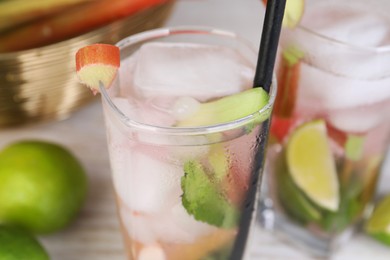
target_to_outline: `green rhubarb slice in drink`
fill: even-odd
[[[297,48],[292,46],[291,46],[284,49],[282,53],[279,67],[277,73],[278,91],[275,102],[273,112],[275,116],[286,119],[292,117],[294,113],[298,90],[299,86],[299,82],[301,71],[301,61],[305,54]]]
[[[327,135],[325,122],[322,120],[316,120],[303,124],[292,133],[286,147],[286,157],[288,168],[295,185],[312,201],[318,206],[329,211],[337,211],[340,199],[339,190],[339,184],[337,176],[336,166],[328,140]]]
[[[372,214],[367,222],[365,226],[365,231],[370,235],[376,239],[390,246],[390,195],[388,195],[380,201],[375,208]]]
[[[229,162],[230,160],[229,155],[227,151],[222,144],[215,144],[211,145],[210,150],[208,154],[208,162],[210,165],[212,170],[213,170],[215,178],[218,181],[222,181],[226,176],[229,170]]]
[[[362,156],[363,153],[364,143],[365,140],[363,136],[353,135],[348,135],[345,145],[345,153],[348,158],[355,161],[359,160]]]
[[[193,114],[187,118],[178,122],[176,126],[179,127],[185,127],[202,126],[220,124],[236,120],[250,115],[260,110],[268,103],[269,97],[268,93],[263,88],[257,87],[259,88],[254,88],[229,96],[224,97],[217,100],[212,101],[200,104],[199,109]],[[255,120],[260,122],[265,120],[269,117],[269,113],[267,114],[261,115]]]
[[[184,165],[184,175],[181,179],[182,197],[182,204],[188,213],[198,220],[218,227],[227,228],[231,228],[237,226],[239,217],[239,212],[238,207],[231,202],[228,195],[229,187],[227,188],[224,181],[230,169],[230,160],[229,155],[221,143],[212,145],[207,157],[200,160],[193,160],[187,161]],[[185,127],[200,126],[220,124],[237,120],[248,116],[253,115],[253,120],[249,126],[246,126],[246,131],[251,130],[255,124],[260,123],[269,117],[270,111],[263,113],[256,113],[268,104],[269,96],[265,90],[259,87],[250,89],[236,94],[208,102],[200,104],[198,110],[188,117],[180,121],[175,125],[178,127]]]

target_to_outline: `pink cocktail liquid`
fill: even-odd
[[[130,259],[180,259],[197,260],[222,250],[222,254],[229,255],[233,241],[237,234],[238,226],[226,228],[221,228],[196,220],[188,213],[182,204],[180,181],[184,174],[183,166],[188,159],[203,161],[212,154],[212,149],[222,149],[231,160],[229,172],[218,185],[220,189],[224,189],[222,196],[238,208],[241,208],[248,186],[249,175],[251,168],[247,158],[253,157],[256,148],[255,135],[239,137],[227,142],[210,145],[184,147],[178,146],[172,146],[165,148],[128,141],[126,146],[122,150],[118,149],[117,152],[127,154],[131,151],[132,155],[123,159],[135,158],[136,162],[126,162],[113,160],[116,165],[126,165],[127,169],[118,170],[114,171],[114,180],[116,185],[118,209],[125,240],[125,245]],[[213,181],[217,182],[217,176],[209,176]],[[153,258],[142,258],[150,253]],[[142,169],[138,168],[136,164],[141,164]],[[150,163],[146,168],[143,163]],[[134,146],[130,149],[127,145]]]
[[[248,59],[235,48],[218,44],[184,42],[178,44],[172,39],[173,43],[148,43],[136,50],[122,46],[123,57],[118,77],[109,92],[112,103],[103,102],[107,129],[110,157],[119,215],[124,236],[125,245],[129,258],[140,260],[151,259],[155,260],[174,259],[198,260],[207,257],[229,258],[239,229],[241,211],[244,206],[250,179],[253,173],[254,157],[260,145],[266,138],[267,134],[261,132],[262,123],[255,123],[250,119],[220,125],[219,129],[202,126],[180,130],[180,125],[194,114],[202,104],[241,92],[251,88],[254,71],[254,51],[250,54],[252,58]],[[213,111],[205,112],[204,117],[214,121],[235,111],[235,107],[228,106],[215,116]],[[206,31],[197,36],[205,40]],[[182,35],[191,32],[183,30]]]

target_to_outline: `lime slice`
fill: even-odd
[[[367,222],[365,226],[365,231],[371,236],[383,243],[390,246],[390,195],[388,195],[380,201],[376,206],[372,214]]]
[[[276,162],[276,179],[278,186],[278,196],[280,201],[284,208],[292,217],[301,222],[305,223],[311,221],[319,221],[321,218],[321,212],[311,203],[294,183],[289,173],[285,161],[285,157],[283,152]]]
[[[371,234],[386,233],[390,243],[390,195],[388,195],[380,201],[375,208],[374,212],[373,212],[368,221],[365,227],[367,233]]]
[[[287,159],[287,164],[294,183],[315,203],[322,208],[332,211],[337,211],[339,204],[339,185],[337,177],[337,173],[330,146],[328,142],[325,122],[322,120],[316,120],[307,123],[295,130],[288,141],[286,153]]]

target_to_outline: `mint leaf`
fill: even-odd
[[[182,200],[182,204],[189,214],[193,216],[196,220],[204,222],[214,226],[225,228],[231,228],[237,225],[239,218],[239,211],[227,201],[223,193],[219,187],[220,186],[218,182],[212,180],[212,174],[208,175],[201,164],[195,161],[188,161],[184,166],[185,173],[181,180],[181,186],[183,191]]]

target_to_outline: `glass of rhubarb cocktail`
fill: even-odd
[[[171,28],[144,32],[125,39],[117,44],[120,49],[121,63],[117,76],[107,90],[101,88],[107,133],[110,158],[119,216],[129,259],[177,260],[222,259],[241,259],[240,243],[246,241],[249,223],[256,217],[242,217],[252,214],[255,195],[248,195],[251,191],[259,192],[264,146],[268,135],[267,126],[276,93],[274,84],[269,94],[261,88],[252,88],[257,56],[256,50],[244,40],[232,33],[220,30],[199,28]]]
[[[273,113],[267,162],[267,175],[276,229],[285,231],[294,241],[302,242],[318,253],[327,254],[337,247],[350,236],[369,210],[376,187],[381,165],[389,145],[390,119],[390,17],[387,11],[389,4],[384,1],[313,1],[307,0],[302,20],[297,27],[283,29],[280,41],[280,58],[277,71],[279,89]]]

